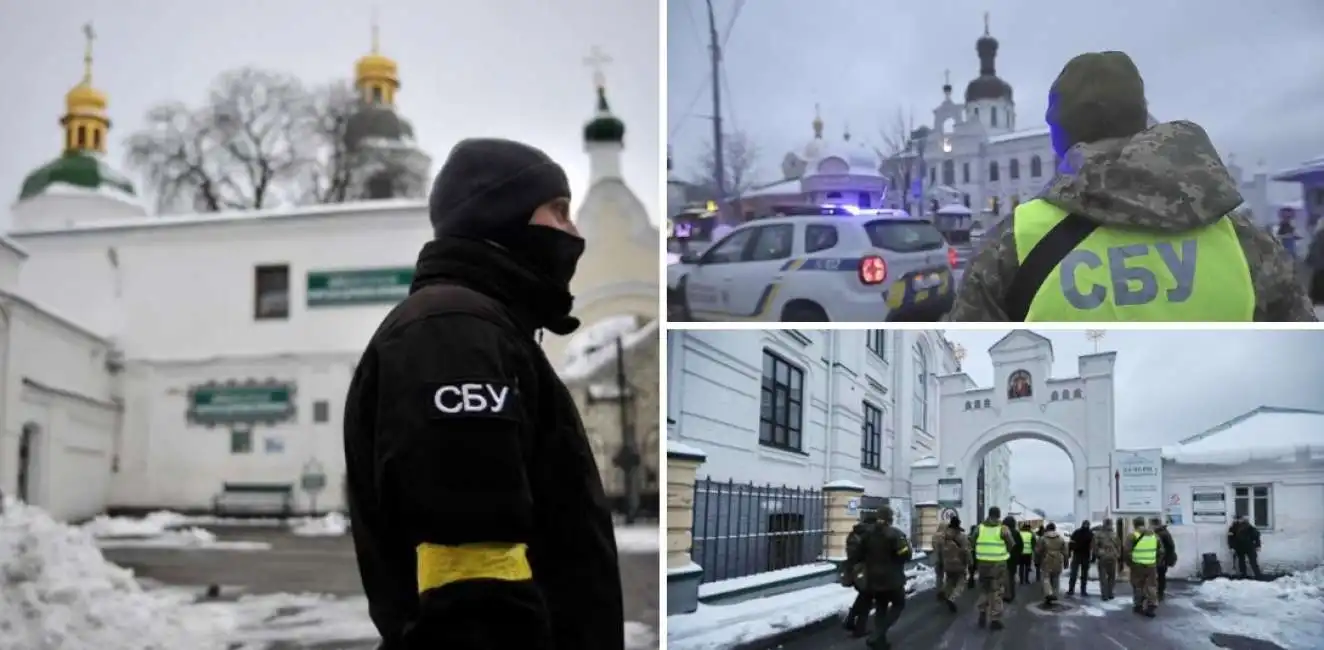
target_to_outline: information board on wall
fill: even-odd
[[[1140,450],[1117,450],[1112,453],[1113,479],[1113,500],[1115,513],[1163,515],[1166,504],[1162,488],[1162,458],[1160,449],[1144,449]]]
[[[393,304],[401,301],[408,296],[414,270],[412,267],[339,270],[316,270],[307,272],[306,297],[309,308],[367,305],[374,304]]]
[[[1222,524],[1227,522],[1227,510],[1226,489],[1222,486],[1191,487],[1192,523],[1217,523]]]
[[[946,508],[959,508],[962,504],[962,497],[963,479],[957,478],[939,478],[937,488],[937,501],[940,506]]]

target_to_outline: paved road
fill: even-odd
[[[270,551],[193,550],[145,548],[115,548],[103,550],[107,559],[132,570],[140,577],[171,586],[196,588],[200,594],[212,583],[223,587],[223,593],[238,592],[253,594],[282,593],[320,593],[343,597],[363,596],[350,537],[297,537],[282,529],[239,527],[228,528],[208,527],[219,539],[229,541],[259,541],[271,544]],[[621,555],[626,620],[641,622],[656,630],[659,622],[659,556],[655,553]],[[339,642],[312,644],[274,644],[268,650],[371,650],[376,645],[359,642]]]
[[[910,600],[901,620],[890,636],[894,647],[942,650],[1157,650],[1284,650],[1274,644],[1238,636],[1215,634],[1207,624],[1206,611],[1215,616],[1207,605],[1194,603],[1190,597],[1190,587],[1170,583],[1171,592],[1157,619],[1149,619],[1130,612],[1130,587],[1119,586],[1117,600],[1103,603],[1095,592],[1089,597],[1065,599],[1060,610],[1049,612],[1041,608],[1038,584],[1017,593],[1017,601],[1007,605],[1004,621],[1006,628],[997,632],[978,629],[973,608],[975,595],[969,592],[961,598],[958,614],[951,614],[935,600],[933,591],[925,591]],[[829,629],[781,645],[779,650],[863,650],[863,640],[852,638],[837,625]]]

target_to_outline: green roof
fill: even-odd
[[[107,167],[99,158],[81,151],[67,151],[62,156],[29,174],[22,184],[19,201],[35,197],[45,192],[50,186],[60,183],[90,190],[111,189],[131,196],[136,194],[131,182]]]
[[[597,116],[584,126],[584,137],[587,142],[604,142],[619,143],[623,141],[625,130],[625,124],[610,112],[605,93],[605,88],[598,87]]]

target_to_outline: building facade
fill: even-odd
[[[887,503],[897,512],[897,526],[911,532],[915,501],[911,479],[913,463],[938,453],[944,425],[939,421],[939,377],[957,369],[954,347],[935,331],[848,330],[790,330],[782,331],[668,331],[668,439],[702,448],[707,456],[702,470],[713,482],[814,491],[833,481],[849,481],[865,487],[861,510]],[[812,511],[821,505],[811,499],[798,502],[793,498],[761,497],[739,506],[730,497],[722,504],[696,494],[696,531],[731,524],[729,518],[748,518],[742,525],[764,530],[778,521],[778,509],[805,508],[800,520],[809,532],[823,516]],[[990,454],[991,464],[1007,464],[1006,454]],[[995,466],[993,474],[1005,475],[1005,470]]]
[[[432,237],[426,200],[395,198],[266,211],[148,216],[127,184],[104,165],[105,97],[90,88],[90,76],[69,94],[65,155],[30,176],[11,214],[13,227],[0,246],[0,492],[22,495],[61,518],[82,518],[110,508],[206,510],[228,483],[296,487],[296,510],[340,508],[343,504],[343,400],[363,347],[388,311],[408,293],[419,248]],[[648,404],[656,404],[657,353],[642,348],[658,345],[658,230],[619,173],[626,125],[607,106],[605,83],[597,80],[596,113],[583,129],[591,181],[574,217],[588,244],[572,286],[582,330],[568,337],[547,336],[542,345],[584,407],[597,440],[594,450],[609,485],[656,491],[657,458],[638,449],[658,434],[648,429]],[[387,182],[366,175],[354,198],[379,197],[382,183],[409,195],[418,190],[402,174],[417,175],[424,159],[409,153],[407,132],[389,143],[388,134],[367,129],[356,146],[390,146],[399,156]],[[359,62],[361,108],[378,116],[394,111],[395,69],[376,59]],[[604,329],[614,331],[628,357],[619,379],[613,340],[600,340]],[[589,396],[606,379],[615,379],[616,394]],[[627,479],[614,464],[621,457],[640,469]],[[622,456],[627,439],[639,447]],[[622,316],[634,326],[620,329]]]

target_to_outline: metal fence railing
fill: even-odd
[[[823,554],[826,531],[824,494],[819,490],[713,480],[706,478],[696,481],[695,492],[692,552],[694,560],[703,568],[703,583],[712,582],[814,563]]]

